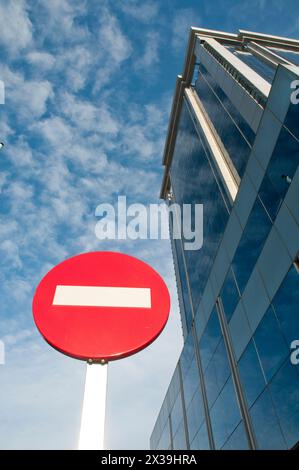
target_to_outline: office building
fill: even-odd
[[[241,30],[236,34],[191,27],[183,74],[177,78],[166,140],[163,163],[165,170],[160,196],[171,203],[203,203],[203,246],[199,251],[186,250],[183,239],[171,239],[184,341],[184,346],[151,435],[151,449],[292,449],[299,440],[299,356],[299,299],[299,168],[299,40]],[[170,227],[172,234],[178,221],[170,216]]]

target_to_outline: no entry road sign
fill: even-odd
[[[114,252],[92,252],[78,255],[64,261],[48,272],[37,287],[33,301],[33,314],[36,325],[42,335],[50,345],[67,355],[83,360],[104,361],[116,360],[133,354],[148,346],[162,331],[167,321],[170,308],[170,299],[167,287],[158,273],[147,264],[131,256]]]

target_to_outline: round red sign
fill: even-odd
[[[36,325],[42,335],[49,344],[63,353],[78,359],[98,361],[103,360],[107,361],[119,359],[140,351],[156,339],[163,329],[169,316],[170,304],[169,292],[161,276],[147,264],[131,256],[115,252],[92,252],[78,255],[64,261],[48,272],[37,287],[33,300],[33,314]]]

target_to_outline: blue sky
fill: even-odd
[[[139,257],[153,265],[165,278],[171,291],[173,304],[170,321],[163,335],[145,351],[131,358],[110,365],[106,444],[110,449],[145,448],[182,345],[171,253],[168,241],[104,242],[97,239],[94,234],[96,206],[102,202],[116,203],[117,195],[126,195],[134,202],[157,202],[162,175],[161,158],[176,75],[181,72],[190,25],[235,32],[239,28],[292,37],[299,37],[299,20],[296,1],[256,0],[244,1],[110,0],[0,0],[0,79],[5,82],[6,102],[0,108],[0,139],[6,143],[0,154],[0,336],[6,347],[6,364],[0,366],[0,448],[76,448],[79,426],[85,367],[83,363],[62,356],[45,344],[36,331],[31,316],[31,301],[34,289],[41,277],[56,263],[71,255],[90,250],[121,250]]]

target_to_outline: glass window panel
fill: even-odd
[[[250,407],[266,386],[265,380],[253,341],[250,342],[241,357],[238,364],[239,372],[241,381],[248,405]]]
[[[178,267],[178,276],[180,280],[181,291],[183,303],[183,311],[180,312],[184,317],[185,322],[188,333],[191,328],[193,316],[192,315],[192,310],[189,293],[184,261],[183,259],[182,244],[181,240],[175,239],[177,240],[173,240],[176,252],[176,255],[178,264],[177,269]]]
[[[210,407],[211,407],[219,394],[230,374],[230,369],[227,354],[224,343],[222,338],[204,374],[205,378],[205,382],[208,401]]]
[[[190,445],[190,449],[195,450],[210,450],[207,428],[206,427],[206,423],[204,422],[196,435]]]
[[[266,173],[263,179],[259,192],[259,196],[273,222],[274,222],[280,207],[283,200],[269,178]]]
[[[250,151],[250,147],[253,143],[255,134],[242,116],[212,76],[207,71],[201,63],[199,69],[199,75],[196,83],[195,88],[206,109],[213,124],[217,132],[225,146],[241,177],[242,176]],[[227,134],[231,134],[233,138],[229,146],[226,138]],[[238,157],[238,148],[241,154]]]
[[[220,241],[229,215],[229,211],[220,189],[218,181],[207,157],[207,151],[200,140],[188,109],[184,101],[182,108],[171,168],[171,181],[176,203],[181,205],[185,203],[193,204],[200,203],[204,205],[203,230],[205,234],[203,246],[200,250],[184,250],[192,296],[195,310],[199,302],[204,288]]]
[[[240,297],[236,282],[234,273],[232,267],[231,267],[228,272],[221,291],[221,298],[227,322],[229,322],[230,319],[239,301]]]
[[[275,53],[284,58],[292,62],[293,64],[298,65],[299,65],[299,53],[285,50],[273,49],[271,48]]]
[[[268,383],[289,354],[289,350],[284,339],[280,328],[271,306],[270,306],[267,311],[258,327],[254,336],[254,340],[259,356]]]
[[[235,55],[242,61],[255,71],[268,82],[272,83],[276,72],[276,68],[271,67],[266,63],[254,55],[249,52],[238,51],[231,47],[230,50]]]
[[[221,449],[224,450],[248,450],[249,448],[248,441],[245,430],[243,421],[240,422],[240,423]]]
[[[203,370],[206,368],[220,340],[222,335],[218,317],[217,311],[215,306],[212,312],[209,320],[206,327],[201,339],[199,343],[201,362],[202,362]]]
[[[233,266],[239,289],[241,293],[243,292],[251,273],[263,247],[265,241],[272,226],[270,219],[263,206],[259,198],[257,198],[249,217],[243,234],[233,260]]]
[[[172,430],[173,434],[175,434],[179,426],[183,420],[183,413],[182,398],[180,393],[177,397],[172,410],[171,413]]]
[[[290,104],[284,123],[285,127],[299,140],[299,134],[298,119],[298,115],[299,109],[298,111],[298,106],[299,105],[290,103]]]
[[[199,389],[197,389],[189,406],[187,410],[187,422],[188,424],[189,438],[191,442],[198,431],[204,419],[204,408],[201,393]]]
[[[173,438],[173,449],[176,450],[186,450],[187,448],[186,438],[185,431],[183,423],[182,422],[178,429]]]
[[[187,323],[186,319],[188,315],[192,317],[192,312],[190,307],[188,312],[185,311],[185,303],[183,293],[184,288],[180,278],[180,270],[179,265],[178,256],[176,252],[176,243],[175,245],[176,240],[173,239],[172,224],[172,217],[169,217],[170,236],[173,259],[176,278],[179,305],[181,321],[183,333],[183,337],[186,338],[188,334],[188,330]]]
[[[299,376],[295,367],[287,360],[286,362],[273,379],[269,387],[270,389],[273,401],[279,421],[281,427],[289,449],[294,446],[299,440]]]
[[[258,448],[262,450],[273,449],[277,450],[286,448],[286,446],[273,406],[267,387],[265,390],[252,407],[250,413]]]
[[[272,302],[277,317],[284,335],[289,345],[294,339],[299,338],[299,314],[298,310],[299,300],[299,275],[295,267],[293,265],[276,294]]]
[[[219,394],[219,392],[217,388],[217,377],[216,368],[214,363],[212,359],[204,373],[204,379],[207,396],[209,407],[212,407],[216,399]]]
[[[183,380],[184,378],[188,372],[193,360],[194,360],[194,344],[192,330],[191,330],[188,335],[185,342],[180,358],[180,364]]]
[[[185,404],[186,408],[188,407],[191,400],[194,394],[195,390],[199,388],[199,372],[196,359],[194,358],[190,367],[187,374],[183,380],[183,385]]]
[[[278,207],[284,198],[286,193],[289,188],[289,184],[287,177],[292,179],[299,163],[299,143],[288,131],[284,126],[282,128],[266,172],[267,179],[270,181],[275,190],[267,197],[269,209],[271,213],[271,207]],[[269,198],[271,195],[271,202],[269,205]],[[264,190],[264,181],[261,189]],[[298,121],[298,115],[297,117],[297,123]]]
[[[172,408],[178,394],[180,390],[180,384],[179,369],[179,365],[177,365],[171,380],[167,394],[168,396],[168,400],[169,410]]]
[[[165,426],[164,427],[161,437],[158,444],[157,449],[163,450],[167,450],[171,444],[171,439],[170,430],[169,419],[168,419]]]
[[[231,378],[229,378],[225,386],[211,410],[210,414],[215,445],[216,449],[220,449],[237,426],[241,419],[240,412],[238,406],[234,387]]]

